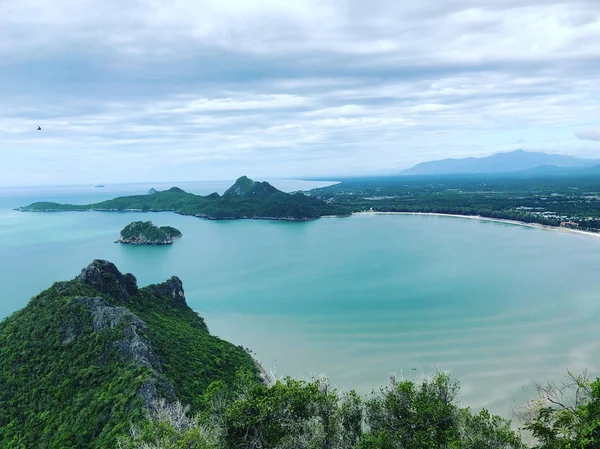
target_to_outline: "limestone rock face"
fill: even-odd
[[[126,301],[129,297],[137,295],[139,291],[136,278],[131,273],[122,274],[115,265],[108,261],[96,259],[92,263],[82,270],[81,274],[75,279],[81,282],[92,287],[101,292],[112,296],[120,301]]]
[[[234,383],[239,369],[250,370],[260,379],[259,367],[244,350],[209,333],[204,320],[187,305],[182,281],[174,276],[162,283],[139,288],[133,275],[120,272],[115,265],[105,260],[94,260],[72,280],[56,282],[32,299],[26,307],[0,322],[0,417],[0,448],[11,447],[20,440],[20,447],[80,447],[99,449],[118,446],[118,436],[129,431],[130,424],[135,424],[160,401],[168,403],[177,400],[190,405],[196,414],[204,406],[203,395],[214,381]],[[40,428],[57,429],[61,431],[40,432]]]
[[[245,176],[242,176],[236,180],[233,186],[228,189],[223,195],[224,198],[239,197],[243,197],[264,199],[273,194],[284,194],[267,182],[257,182],[252,180]]]
[[[173,301],[176,305],[185,306],[187,305],[182,282],[178,277],[174,276],[166,281],[160,284],[156,284],[148,287],[152,294],[171,297],[173,298]]]
[[[116,307],[109,304],[102,298],[97,297],[91,298],[79,298],[77,302],[86,307],[92,316],[94,332],[99,333],[106,329],[122,328],[122,338],[112,343],[112,347],[118,350],[120,361],[136,365],[140,365],[153,370],[154,374],[153,378],[141,385],[138,391],[138,395],[142,400],[146,408],[150,409],[158,398],[165,396],[174,401],[176,397],[172,384],[162,375],[162,365],[160,359],[154,352],[150,343],[144,336],[148,329],[144,321],[125,307]],[[157,385],[161,387],[162,396],[158,392]]]

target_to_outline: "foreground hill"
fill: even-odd
[[[242,349],[211,335],[203,319],[187,306],[181,281],[175,276],[161,284],[138,288],[134,275],[120,273],[114,264],[96,259],[72,281],[58,282],[32,299],[28,305],[0,323],[0,448],[99,448],[116,447],[116,439],[129,431],[132,422],[139,421],[158,399],[179,400],[191,406],[192,410],[199,411],[204,408],[203,395],[212,381],[232,382],[238,370],[244,368],[257,376],[258,370],[250,355]]]
[[[290,194],[280,191],[266,182],[255,182],[244,176],[221,196],[216,193],[205,196],[188,193],[177,187],[146,195],[127,196],[88,205],[76,205],[39,202],[18,209],[22,211],[35,212],[79,211],[93,210],[98,211],[171,211],[185,215],[191,215],[208,219],[265,219],[288,220],[307,220],[319,218],[325,215],[341,215],[345,213],[317,198],[307,196],[301,193]]]
[[[485,157],[477,158],[473,157],[457,159],[449,159],[420,163],[409,169],[402,172],[402,174],[413,175],[469,174],[496,173],[506,173],[532,169],[543,166],[562,167],[587,167],[600,164],[600,160],[583,159],[570,156],[537,152],[528,152],[520,150],[510,152],[500,153]]]

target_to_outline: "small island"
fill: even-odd
[[[168,245],[173,243],[175,239],[181,237],[182,233],[174,227],[168,226],[157,227],[150,221],[145,222],[137,221],[129,224],[121,231],[119,239],[115,243],[131,244],[138,245]]]

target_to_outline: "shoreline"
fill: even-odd
[[[441,213],[413,212],[390,212],[366,211],[352,213],[352,215],[416,215],[427,216],[448,217],[470,219],[516,225],[539,229],[569,233],[595,237],[600,239],[600,232],[585,231],[576,229],[561,227],[545,225],[537,223],[530,223],[506,219],[499,219],[476,215],[445,214]]]

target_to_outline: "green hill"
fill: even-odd
[[[290,194],[280,191],[266,182],[255,182],[243,176],[221,196],[216,193],[205,196],[188,193],[174,186],[168,190],[150,194],[120,197],[98,203],[85,205],[75,205],[46,202],[38,202],[18,209],[27,212],[90,211],[171,211],[185,215],[191,215],[208,219],[255,219],[302,220],[316,219],[326,215],[346,215],[346,211],[340,208],[326,203],[320,199],[300,193]]]
[[[239,369],[246,368],[258,379],[258,367],[246,351],[210,334],[204,320],[187,306],[181,281],[175,276],[161,284],[138,288],[134,275],[123,274],[110,262],[95,260],[72,281],[58,282],[31,300],[27,306],[0,323],[0,448],[115,448],[117,437],[127,433],[132,423],[139,421],[158,399],[179,400],[198,412],[205,407],[203,396],[210,384],[215,381],[231,383]]]

